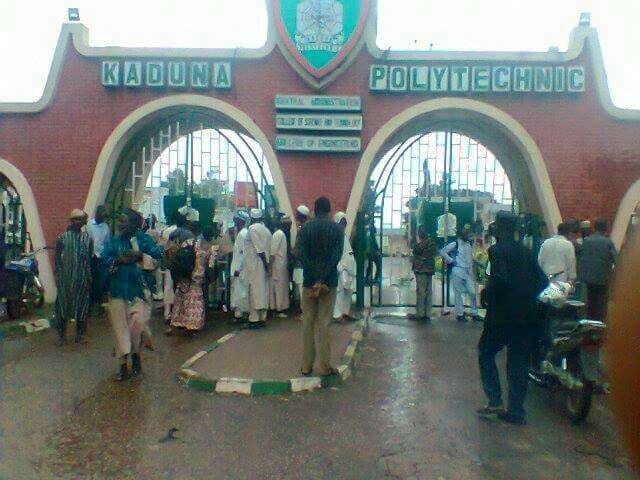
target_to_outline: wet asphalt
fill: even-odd
[[[474,410],[485,403],[478,379],[476,346],[482,327],[476,324],[457,324],[452,317],[441,317],[429,325],[417,324],[400,317],[373,318],[354,375],[341,386],[311,393],[254,397],[210,394],[187,389],[175,380],[174,372],[188,357],[233,328],[219,321],[197,337],[164,337],[160,320],[154,320],[156,352],[143,352],[143,377],[120,384],[111,380],[116,370],[110,333],[104,319],[91,319],[87,346],[72,344],[57,348],[53,332],[37,333],[26,338],[7,338],[0,342],[0,479],[394,479],[633,479],[605,398],[597,398],[587,423],[574,427],[563,413],[561,403],[547,391],[532,387],[527,403],[529,425],[520,428],[479,419]],[[237,352],[242,361],[262,361],[247,352]]]

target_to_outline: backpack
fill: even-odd
[[[194,269],[196,257],[195,247],[195,243],[190,242],[175,249],[167,259],[168,267],[171,273],[172,278],[174,281],[190,279]]]

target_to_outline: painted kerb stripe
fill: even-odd
[[[285,380],[257,380],[242,378],[225,377],[217,379],[209,379],[202,376],[196,371],[189,368],[199,359],[236,335],[237,331],[232,332],[215,341],[210,347],[195,354],[184,363],[176,376],[185,386],[206,392],[225,393],[237,393],[247,395],[281,394],[310,391],[339,385],[347,379],[352,373],[358,351],[358,347],[369,327],[370,314],[367,312],[364,319],[360,321],[357,329],[352,333],[350,342],[342,358],[341,364],[338,368],[339,376],[326,376],[302,377]]]

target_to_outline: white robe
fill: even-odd
[[[248,233],[245,241],[243,274],[249,288],[249,302],[251,310],[265,310],[269,308],[268,281],[267,272],[261,259],[259,254],[263,253],[267,259],[270,253],[271,233],[263,223],[254,223],[248,229]]]
[[[237,236],[234,244],[232,260],[230,268],[230,272],[232,276],[231,287],[231,295],[230,299],[231,307],[238,315],[249,311],[248,289],[244,275],[244,258],[245,242],[248,232],[247,227],[241,229]],[[236,271],[241,272],[238,277],[233,276]]]
[[[356,270],[356,264],[349,238],[345,235],[344,237],[343,252],[337,267],[338,273],[338,282],[335,306],[333,315],[336,319],[349,314],[352,302],[352,296],[355,288]]]
[[[272,273],[270,280],[270,308],[279,312],[289,309],[289,279],[286,236],[282,230],[278,229],[274,233],[272,237],[270,254],[273,259]]]

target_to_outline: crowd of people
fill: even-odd
[[[257,208],[237,212],[228,228],[216,223],[202,229],[198,211],[188,206],[181,207],[173,217],[172,224],[160,229],[154,214],[145,219],[139,212],[126,208],[115,219],[115,232],[110,229],[107,209],[102,205],[90,221],[84,211],[77,209],[71,212],[67,229],[57,238],[55,254],[55,271],[58,290],[55,312],[55,321],[61,345],[65,343],[69,321],[76,322],[75,342],[86,343],[87,320],[92,309],[99,310],[105,305],[115,344],[115,355],[119,361],[118,381],[137,375],[141,372],[141,347],[155,348],[149,323],[155,306],[162,306],[167,336],[180,331],[193,336],[203,329],[209,312],[219,310],[233,312],[230,321],[244,328],[255,329],[266,327],[269,316],[284,318],[301,311],[304,353],[301,364],[301,373],[308,376],[312,372],[317,344],[319,375],[336,373],[330,362],[329,326],[332,320],[342,322],[352,320],[351,307],[355,283],[355,261],[349,239],[344,235],[348,220],[342,211],[330,219],[331,204],[323,196],[316,201],[313,218],[308,207],[301,205],[295,211],[297,242],[291,246],[291,219],[281,212],[266,218],[264,212]]]
[[[313,217],[309,208],[301,204],[295,211],[296,241],[291,243],[293,221],[285,214],[266,215],[258,208],[237,212],[227,230],[217,223],[201,229],[198,210],[185,206],[176,212],[172,224],[160,230],[153,215],[145,220],[139,212],[127,208],[118,215],[115,233],[108,226],[106,209],[100,206],[90,223],[82,210],[72,210],[67,230],[56,241],[55,268],[58,290],[55,313],[60,343],[65,343],[68,321],[76,321],[76,342],[84,342],[90,308],[105,304],[119,362],[118,381],[141,373],[141,347],[155,348],[149,324],[155,301],[162,301],[167,335],[180,330],[192,335],[203,329],[212,298],[222,310],[232,311],[231,321],[250,329],[264,328],[270,315],[284,318],[301,310],[303,351],[300,374],[311,375],[316,364],[319,376],[337,373],[331,362],[329,326],[332,320],[342,322],[351,319],[351,303],[355,288],[356,266],[350,240],[345,234],[348,219],[342,211],[330,218],[331,203],[322,196],[315,201]],[[455,313],[458,321],[465,322],[465,295],[472,319],[485,324],[478,346],[481,381],[489,404],[478,411],[482,415],[496,415],[509,423],[524,424],[528,366],[535,342],[541,339],[538,296],[551,280],[570,283],[578,296],[585,296],[588,317],[605,321],[607,294],[617,251],[607,235],[608,223],[600,218],[593,223],[569,221],[558,224],[557,234],[543,241],[521,241],[522,230],[518,217],[501,211],[488,231],[487,262],[482,265],[487,281],[478,301],[476,275],[477,260],[471,226],[462,226],[455,240],[439,249],[422,224],[412,245],[417,297],[415,320],[429,321],[432,310],[432,282],[437,256],[446,264],[455,294]],[[506,346],[507,352],[508,405],[504,410],[495,355]],[[220,285],[229,290],[229,296],[219,296]],[[487,310],[484,319],[479,316],[478,303]]]

